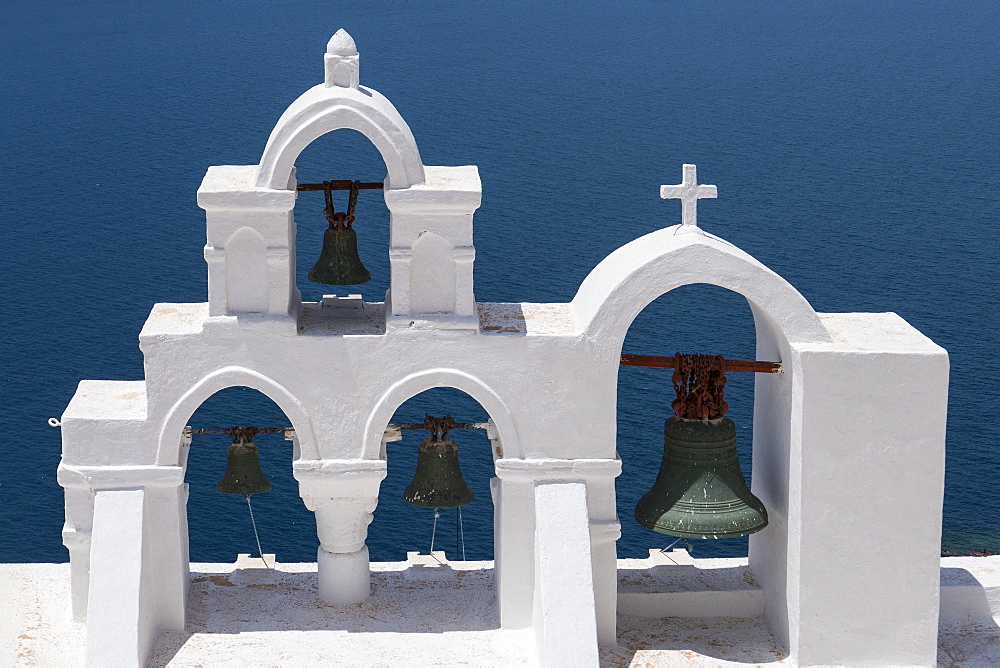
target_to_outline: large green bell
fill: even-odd
[[[635,510],[635,519],[644,526],[659,533],[693,539],[714,539],[746,536],[767,527],[768,520],[765,506],[748,488],[739,465],[736,447],[736,427],[732,420],[725,418],[703,421],[672,417],[664,423],[664,449],[661,466],[654,485],[639,501]]]
[[[356,232],[349,226],[342,227],[331,224],[325,232],[323,245],[320,257],[308,273],[308,279],[318,283],[333,285],[353,285],[365,283],[371,280],[370,272],[363,266],[358,253]]]
[[[227,465],[223,476],[216,487],[216,491],[228,494],[237,494],[245,496],[269,491],[271,487],[269,480],[265,477],[260,466],[257,446],[253,442],[253,435],[240,430],[234,430],[232,434],[233,442],[227,450]]]
[[[439,440],[428,438],[421,442],[418,448],[417,464],[413,479],[403,492],[403,499],[414,505],[433,508],[450,508],[466,505],[474,501],[474,495],[462,475],[459,464],[457,443],[447,438]]]

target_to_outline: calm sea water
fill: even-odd
[[[0,208],[4,231],[2,361],[5,381],[0,406],[0,561],[61,561],[62,494],[55,477],[61,436],[44,421],[61,413],[80,379],[142,379],[138,333],[152,303],[205,301],[204,218],[194,195],[208,165],[256,163],[271,128],[288,102],[321,79],[324,43],[339,26],[351,31],[362,54],[362,82],[386,94],[409,122],[427,165],[478,164],[485,193],[475,220],[477,298],[482,301],[569,301],[588,272],[615,247],[679,220],[680,205],[658,199],[658,185],[679,182],[682,162],[696,162],[702,182],[717,184],[721,198],[699,205],[701,226],[747,250],[795,285],[819,311],[895,311],[950,352],[951,365],[944,548],[1000,550],[997,391],[1000,131],[998,117],[1000,6],[993,2],[721,3],[705,2],[552,3],[106,2],[17,1],[0,6],[0,69],[4,74]],[[691,286],[658,298],[634,322],[624,350],[637,353],[710,352],[743,359],[754,355],[754,326],[743,298],[710,286]],[[618,447],[625,465],[617,487],[623,527],[620,556],[638,556],[665,541],[631,521],[632,507],[655,478],[671,391],[666,371],[625,368],[619,378]],[[225,438],[199,437],[192,450],[188,475],[192,560],[227,561],[254,548],[243,501],[212,491],[224,466]],[[290,469],[290,447],[278,438],[261,437],[264,465],[275,491],[254,498],[264,547],[283,561],[313,561],[317,543],[312,515],[302,506]],[[389,471],[368,540],[374,560],[396,559],[429,546],[432,514],[400,500],[414,468],[416,433],[389,447]],[[475,559],[492,557],[491,460],[485,435],[459,432],[463,469],[478,498],[464,509],[466,555]],[[322,137],[298,161],[300,180],[384,177],[380,156],[359,134],[343,132]],[[253,390],[229,389],[210,398],[191,419],[194,426],[286,425],[279,409]],[[362,253],[375,279],[361,291],[377,301],[387,288],[387,210],[377,193],[368,192],[358,206]],[[441,389],[419,395],[400,407],[394,421],[417,421],[427,412],[473,421],[487,418],[480,406],[458,391]],[[299,208],[299,285],[308,300],[326,289],[305,280],[324,227],[318,198],[301,198]],[[733,373],[727,393],[749,472],[752,380]],[[696,544],[696,556],[745,554],[745,539]],[[444,511],[436,545],[455,550],[454,512]]]

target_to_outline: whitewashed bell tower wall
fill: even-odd
[[[762,590],[761,615],[787,649],[792,664],[934,664],[935,652],[948,354],[894,314],[817,314],[797,290],[748,254],[697,227],[697,199],[716,196],[714,186],[698,185],[693,166],[685,166],[683,183],[661,189],[661,196],[683,199],[682,223],[639,238],[614,252],[591,272],[570,304],[475,303],[472,281],[472,215],[480,203],[481,187],[476,167],[424,167],[406,123],[383,96],[359,85],[359,58],[351,38],[341,30],[327,45],[325,82],[305,92],[280,118],[257,165],[210,167],[197,195],[207,219],[208,304],[156,304],[139,335],[146,375],[143,381],[83,381],[62,417],[63,451],[58,480],[66,490],[65,546],[70,550],[74,616],[87,621],[90,665],[141,665],[157,630],[184,629],[188,575],[185,467],[190,441],[183,428],[202,401],[228,386],[251,386],[276,401],[295,430],[291,465],[304,503],[317,517],[319,594],[332,604],[357,603],[369,594],[367,531],[386,470],[387,423],[403,401],[432,387],[454,387],[467,393],[488,411],[496,477],[492,480],[497,596],[503,629],[533,629],[540,662],[550,665],[596,665],[598,644],[615,643],[618,592],[615,542],[620,535],[614,482],[623,465],[616,452],[617,378],[623,342],[632,320],[649,302],[683,284],[710,283],[743,294],[754,313],[759,359],[781,362],[783,373],[758,377],[755,389],[753,491],[767,506],[771,525],[751,538],[749,565]],[[295,158],[315,138],[343,127],[363,132],[386,162],[385,200],[390,211],[391,286],[385,303],[364,303],[356,312],[302,303],[295,282]]]

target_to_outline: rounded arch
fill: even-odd
[[[257,390],[275,402],[288,418],[295,430],[299,449],[299,457],[305,459],[317,459],[319,450],[310,419],[302,403],[283,386],[260,373],[241,367],[230,366],[210,373],[197,382],[175,402],[168,412],[162,424],[158,440],[157,465],[176,465],[180,460],[180,435],[196,409],[206,400],[218,391],[231,387],[242,386]]]
[[[653,300],[682,285],[704,283],[726,288],[744,296],[750,304],[760,334],[764,330],[781,335],[789,343],[830,342],[831,338],[811,305],[793,286],[750,255],[719,238],[700,231],[693,233],[680,233],[679,225],[648,234],[621,247],[606,258],[585,278],[572,302],[575,313],[585,334],[617,345],[619,351],[633,320]]]
[[[486,410],[496,427],[503,449],[503,458],[521,458],[521,449],[515,423],[508,408],[501,398],[484,382],[468,373],[453,369],[438,368],[412,374],[395,383],[385,391],[376,403],[365,425],[362,458],[367,459],[380,459],[383,433],[393,414],[406,400],[429,389],[440,387],[451,387],[464,392],[473,398]]]
[[[400,189],[424,183],[424,169],[412,132],[396,109],[386,98],[376,91],[362,87],[356,89],[320,84],[307,91],[290,105],[278,121],[268,140],[258,167],[255,182],[258,187],[273,189],[286,189],[296,158],[309,144],[322,135],[340,129],[353,129],[365,135],[379,151],[386,165],[388,176],[387,188]]]

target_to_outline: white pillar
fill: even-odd
[[[509,630],[529,628],[531,626],[534,585],[534,490],[531,480],[505,480],[501,478],[492,478],[491,483],[495,511],[494,516],[494,542],[496,582],[501,628]]]
[[[590,545],[590,529],[587,511],[585,482],[542,482],[535,486],[535,606],[536,619],[534,625],[540,663],[544,666],[595,666],[599,664],[593,573]]]
[[[141,490],[101,491],[96,494],[91,561],[86,650],[86,666],[144,666],[156,632],[156,619],[152,613],[152,575],[149,571],[148,555],[150,547],[145,540],[145,492]]]
[[[473,283],[473,214],[480,205],[482,188],[477,168],[473,166],[448,167],[428,166],[424,168],[426,181],[418,187],[385,190],[385,202],[390,211],[390,250],[391,284],[387,316],[387,328],[433,328],[476,331],[478,322]],[[445,303],[435,303],[430,311],[422,294],[445,295]],[[429,273],[414,269],[431,264],[437,270]],[[439,243],[428,243],[428,237],[439,237]]]
[[[586,493],[579,501],[588,523],[588,531],[584,540],[590,569],[588,580],[594,602],[592,609],[596,626],[596,641],[603,645],[616,644],[617,578],[616,540],[620,537],[620,527],[615,508],[614,478],[621,474],[621,461],[617,459],[501,459],[496,462],[498,481],[494,483],[494,501],[496,505],[495,550],[502,628],[517,629],[532,625],[538,631],[542,622],[539,617],[537,536],[540,530],[537,524],[537,486],[553,483],[582,483]]]
[[[206,211],[206,226],[207,236],[204,254],[208,267],[209,314],[213,316],[236,315],[242,311],[240,304],[228,304],[227,285],[227,271],[237,269],[250,260],[244,253],[245,249],[235,243],[230,248],[230,241],[239,238],[236,233],[247,227],[260,236],[264,263],[253,267],[253,271],[262,273],[260,287],[263,293],[254,295],[253,302],[262,305],[261,316],[280,320],[297,318],[299,307],[298,291],[295,284],[295,226],[292,212],[296,199],[294,169],[285,189],[273,190],[252,185],[258,166],[244,166],[214,166],[209,168],[198,190],[198,205]]]
[[[65,521],[62,532],[63,545],[69,550],[70,563],[72,614],[74,621],[85,621],[86,617],[90,570],[90,560],[94,506],[93,492],[87,487],[72,488],[68,486],[65,490]]]
[[[74,466],[61,463],[58,470],[58,481],[66,490],[67,519],[63,529],[64,544],[70,549],[72,603],[74,619],[98,625],[107,624],[100,619],[93,619],[89,599],[95,588],[92,575],[100,565],[96,563],[96,543],[96,496],[104,492],[141,490],[145,494],[142,516],[145,526],[156,526],[157,530],[142,537],[146,567],[157,573],[143,592],[151,604],[144,613],[156,629],[183,630],[186,616],[186,601],[189,582],[188,545],[186,514],[187,486],[183,481],[184,469],[179,466]]]
[[[320,596],[329,603],[337,605],[357,603],[367,598],[370,592],[369,553],[365,544],[368,526],[377,503],[380,484],[386,473],[386,461],[358,460],[300,460],[294,463],[294,474],[300,485],[300,493],[306,506],[316,514],[317,529],[320,545],[317,555],[317,564]]]

